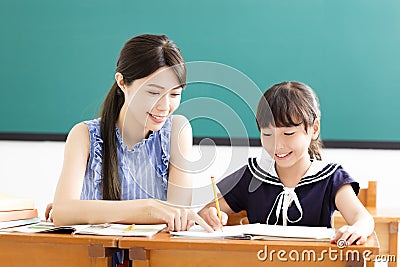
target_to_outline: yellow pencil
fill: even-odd
[[[133,230],[133,229],[135,225],[136,224],[132,224],[128,226],[124,231],[124,232],[128,232],[132,230]]]
[[[222,219],[219,203],[218,199],[216,186],[215,183],[214,178],[215,177],[211,176],[211,180],[214,194],[215,203],[218,216],[219,219],[222,225]]]

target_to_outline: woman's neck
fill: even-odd
[[[125,107],[124,105],[121,109],[120,113],[117,120],[117,125],[120,131],[122,140],[124,145],[131,149],[134,145],[142,141],[149,133],[149,131],[144,128],[143,124],[141,124],[136,120],[132,117],[127,117],[129,116]]]
[[[312,161],[308,158],[309,159],[302,160],[297,162],[293,165],[289,167],[280,167],[276,165],[276,171],[279,177],[282,182],[286,187],[293,188],[297,186],[297,185],[307,172],[311,165]]]

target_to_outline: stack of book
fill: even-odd
[[[36,223],[40,221],[37,209],[35,209],[34,201],[33,199],[14,196],[2,193],[0,193],[0,229],[18,226]]]

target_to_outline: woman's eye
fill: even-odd
[[[266,137],[273,135],[268,133],[263,133],[264,136],[268,136]]]
[[[158,95],[160,93],[156,92],[149,91],[149,94],[154,95]]]
[[[178,93],[174,93],[172,94],[171,95],[171,96],[176,97],[180,96],[182,94]]]
[[[289,136],[290,136],[296,133],[294,132],[287,132],[283,134]]]

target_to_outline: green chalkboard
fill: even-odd
[[[400,1],[340,0],[335,1],[313,0],[300,1],[286,0],[248,0],[244,1],[214,0],[190,1],[185,0],[167,1],[44,0],[2,0],[0,4],[0,79],[1,85],[0,108],[1,118],[0,133],[32,133],[65,134],[77,122],[95,117],[105,95],[112,83],[118,54],[124,42],[132,36],[143,33],[165,33],[179,45],[186,61],[211,61],[209,68],[197,68],[205,63],[199,62],[188,68],[190,82],[184,92],[181,108],[177,111],[190,118],[196,137],[258,137],[253,111],[261,91],[282,80],[299,80],[312,86],[319,96],[322,110],[322,136],[324,140],[400,142],[399,102],[400,96]]]

